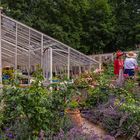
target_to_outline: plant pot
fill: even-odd
[[[76,126],[80,127],[82,124],[82,118],[80,112],[80,110],[78,109],[66,109],[66,111],[65,111],[69,116],[74,124]]]

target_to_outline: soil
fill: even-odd
[[[107,133],[103,128],[98,125],[94,124],[82,117],[81,116],[80,111],[78,112],[79,111],[74,112],[70,112],[70,110],[68,113],[72,120],[75,125],[75,126],[80,127],[82,127],[83,133],[87,134],[91,134],[94,133],[98,135],[99,137],[100,135],[100,140],[102,140],[102,136],[103,138],[106,134],[107,136]]]
[[[82,118],[82,124],[83,132],[87,134],[92,134],[93,132],[99,136],[100,136],[101,140],[102,140],[102,139],[106,134],[107,136],[107,133],[101,126],[94,124],[90,122],[84,118]]]
[[[75,126],[80,127],[82,127],[83,133],[87,134],[91,134],[93,133],[97,134],[100,138],[100,140],[103,140],[103,136],[104,138],[107,134],[108,135],[107,131],[105,131],[105,129],[99,125],[97,124],[95,124],[91,122],[85,118],[82,117],[80,113],[80,111],[77,111],[77,110],[73,112],[72,111],[68,111],[70,112],[68,113],[72,120],[75,125]],[[117,140],[127,140],[127,138],[125,137],[121,137],[119,138],[115,139]]]

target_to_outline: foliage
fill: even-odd
[[[139,1],[137,0],[135,2],[131,1],[120,1],[112,0],[114,1],[106,0],[76,0],[78,1],[72,0],[69,1],[67,0],[56,1],[52,0],[45,0],[41,1],[37,0],[20,0],[22,1],[14,0],[2,0],[1,4],[4,8],[6,14],[39,30],[81,51],[88,54],[92,54],[92,53],[113,51],[119,48],[125,49],[134,46],[137,41],[138,36],[137,33],[133,32],[134,27],[139,23],[139,11],[138,13],[139,5]]]
[[[82,74],[81,75],[80,77],[75,80],[75,84],[80,91],[83,95],[84,99],[87,99],[80,102],[80,106],[81,108],[85,108],[87,109],[92,108],[92,107],[107,101],[109,95],[111,91],[112,93],[112,84],[110,84],[110,81],[113,77],[112,65],[108,65],[105,70],[99,70],[97,69],[92,72],[86,72]]]
[[[134,28],[135,38],[136,44],[138,44],[139,46],[140,42],[140,24],[139,23],[135,25]]]
[[[71,101],[68,107],[71,109],[75,109],[78,108],[78,104],[79,105],[77,101]]]
[[[120,109],[127,114],[128,114],[128,116],[122,127],[124,127],[125,131],[128,133],[137,134],[140,130],[139,131],[140,125],[139,126],[140,122],[140,100],[138,97],[137,99],[136,93],[134,93],[132,89],[135,89],[131,87],[134,87],[133,83],[132,82],[127,84],[131,84],[133,85],[127,85],[129,86],[128,90],[127,88],[123,89],[124,90],[123,93],[125,94],[121,95],[122,96],[120,97],[124,99],[124,103],[121,105]]]
[[[34,74],[35,78],[35,82],[29,87],[25,88],[20,88],[17,84],[5,85],[0,95],[0,121],[1,131],[3,138],[12,137],[16,139],[30,139],[29,138],[37,139],[39,134],[43,131],[46,138],[50,139],[55,137],[56,139],[62,137],[64,139],[69,136],[77,138],[81,137],[86,139],[90,138],[82,134],[81,130],[75,130],[72,123],[68,116],[64,113],[67,108],[74,109],[81,106],[89,110],[83,115],[87,118],[94,122],[98,123],[100,122],[104,128],[108,130],[110,134],[116,137],[122,135],[126,135],[132,137],[138,137],[140,125],[140,100],[138,97],[139,92],[136,94],[136,86],[133,79],[126,79],[124,86],[120,88],[113,86],[110,82],[112,78],[112,73],[110,70],[112,66],[108,66],[105,71],[96,70],[93,72],[87,72],[82,74],[80,78],[76,80],[74,84],[70,84],[65,81],[61,81],[60,83],[52,84],[48,87],[48,89],[43,86],[42,81],[43,79],[41,70],[39,70]],[[85,97],[81,95],[83,89],[87,96]],[[73,131],[74,129],[77,133],[76,135]],[[96,137],[98,140],[98,135]],[[93,134],[94,137],[96,136]]]
[[[110,80],[111,79],[113,79],[114,75],[114,70],[112,62],[111,64],[109,64],[107,63],[105,68],[104,69],[104,73],[106,76],[106,78]]]
[[[140,4],[139,0],[122,1],[120,0],[76,0],[78,1],[73,0],[69,1],[65,0],[58,1],[50,0],[37,1],[39,0],[20,0],[22,1],[14,0],[2,0],[1,3],[5,10],[6,14],[43,32],[51,36],[56,38],[61,41],[83,52],[89,54],[100,52],[107,52],[114,51],[118,49],[127,50],[131,49],[135,49],[135,44],[139,44],[139,31],[140,9],[139,11]]]
[[[65,129],[69,129],[70,125],[71,124],[66,123],[68,120],[64,113],[64,111],[67,107],[68,105],[71,101],[71,97],[72,97],[77,94],[79,94],[74,88],[72,85],[70,86],[66,84],[49,85],[54,88],[51,91],[45,88],[42,83],[43,78],[41,73],[43,71],[39,70],[34,74],[35,78],[35,82],[29,87],[25,88],[21,88],[17,85],[11,84],[13,85],[5,85],[1,94],[0,99],[1,106],[0,113],[0,125],[2,129],[5,134],[10,133],[16,139],[27,139],[30,137],[38,136],[40,131],[42,130],[44,131],[46,135],[55,134],[59,132],[60,128]],[[8,127],[8,132],[4,129],[7,129]],[[67,124],[67,127],[63,127],[66,126]],[[56,121],[51,121],[54,120]]]
[[[117,89],[114,91],[116,96],[115,103],[114,101],[115,106],[119,106],[117,107],[118,111],[118,114],[120,114],[118,121],[119,126],[117,126],[118,131],[121,131],[117,133],[119,133],[124,134],[128,136],[136,136],[138,134],[140,126],[139,127],[140,121],[140,110],[139,98],[137,98],[136,93],[134,91],[134,82],[130,80],[128,80],[123,88],[119,89]],[[117,122],[116,119],[115,121]]]
[[[4,69],[2,70],[3,80],[3,84],[9,84],[14,78],[14,72],[15,72],[13,68],[6,68],[8,69]]]
[[[133,1],[133,0],[128,1],[114,0],[109,0],[111,4],[113,7],[113,14],[115,15],[116,21],[116,25],[115,29],[116,29],[113,43],[114,49],[120,49],[124,50],[128,49],[135,49],[135,44],[137,44],[136,40],[136,36],[137,34],[135,29],[134,29],[137,24],[139,24],[139,19],[140,15],[139,8],[140,4],[138,0]]]
[[[94,84],[94,86],[89,86],[87,90],[88,96],[87,100],[86,101],[87,106],[90,107],[96,106],[96,105],[106,101],[108,99],[108,95],[110,90],[110,86],[109,82],[108,75],[103,73],[93,73],[93,77],[95,78],[96,76],[96,85]],[[94,79],[91,79],[91,83],[93,83],[95,82]]]
[[[140,100],[138,97],[137,99],[139,93],[136,93],[135,90],[136,86],[133,80],[131,79],[126,79],[125,82],[124,86],[122,88],[118,88],[113,86],[111,86],[110,81],[112,77],[112,73],[111,75],[107,72],[105,71],[104,73],[100,74],[98,74],[98,80],[96,81],[98,85],[94,87],[88,87],[87,92],[88,96],[84,104],[87,111],[88,108],[88,111],[83,112],[83,116],[92,121],[95,123],[99,123],[103,125],[103,127],[107,129],[110,133],[116,137],[124,135],[132,137],[136,137],[138,135],[140,126],[139,127],[140,121],[140,106],[139,102]]]
[[[140,4],[139,0],[134,0],[136,1],[131,0],[127,1],[117,0],[76,0],[78,1],[72,0],[63,0],[59,1],[49,0],[41,0],[43,1],[35,0],[2,0],[1,4],[4,8],[6,14],[43,32],[81,51],[85,53],[90,54],[100,52],[107,52],[114,51],[118,49],[127,50],[131,49],[135,49],[135,44],[139,44],[139,31],[140,9],[139,11]]]

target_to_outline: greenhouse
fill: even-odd
[[[0,75],[1,79],[0,81],[2,81],[2,68],[4,69],[8,67],[12,68],[22,75],[26,78],[29,84],[32,76],[32,74],[37,68],[37,66],[40,66],[43,70],[43,74],[46,79],[47,82],[52,82],[53,80],[63,78],[72,79],[84,71],[100,67],[100,63],[94,59],[93,59],[66,45],[54,39],[49,36],[42,33],[19,22],[13,19],[12,19],[1,13],[0,16],[0,35],[1,33],[0,40],[0,69],[1,67]]]
[[[140,21],[140,0],[134,1],[88,0],[0,0],[0,140],[140,140]]]

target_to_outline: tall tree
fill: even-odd
[[[139,29],[137,29],[140,19],[140,0],[60,0],[15,0],[2,0],[1,3],[6,9],[6,14],[45,33],[85,53],[90,54],[94,53],[116,51],[114,50],[120,49],[125,50],[130,48],[133,49],[138,40]]]
[[[113,15],[112,14],[112,8],[108,2],[107,0],[91,0],[90,3],[90,7],[87,12],[83,22],[84,34],[83,39],[82,41],[84,45],[89,47],[88,52],[88,53],[99,52],[107,51],[111,50],[111,45],[110,45],[113,39],[114,33],[114,29],[115,19]]]
[[[140,19],[140,15],[138,11],[138,10],[140,7],[140,1],[138,0],[110,0],[111,5],[112,4],[114,10],[113,14],[114,13],[116,20],[116,25],[115,30],[116,28],[114,43],[113,43],[115,48],[122,49],[122,50],[131,49],[135,49],[135,40],[136,42],[135,38],[134,27],[138,24]]]

